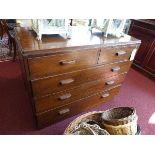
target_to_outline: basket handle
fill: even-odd
[[[87,123],[83,123],[83,127],[93,134],[94,135],[98,135]]]

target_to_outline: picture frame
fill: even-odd
[[[121,37],[124,33],[125,25],[127,20],[125,19],[92,19],[90,25],[90,30],[92,31],[93,28],[95,28],[101,31],[102,33],[103,31],[103,34],[106,38],[109,34],[110,35],[118,37]]]

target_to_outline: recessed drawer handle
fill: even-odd
[[[65,109],[61,110],[58,112],[61,116],[62,115],[69,112],[71,110],[67,108]]]
[[[124,55],[128,52],[124,51],[118,51],[116,54],[117,56]]]
[[[65,95],[59,96],[60,101],[61,100],[64,100],[70,98],[71,96],[71,94],[69,93],[67,94],[63,94]]]
[[[111,70],[114,71],[112,72],[120,70],[120,67],[118,66],[114,66],[114,68],[113,66]]]
[[[60,81],[61,86],[62,85],[69,84],[75,81],[73,80],[75,79],[69,78],[71,79],[65,79]]]
[[[115,81],[108,81],[107,80],[106,85],[111,85],[115,83]]]
[[[76,60],[72,60],[68,61],[67,60],[63,60],[59,62],[61,65],[71,64],[75,64],[76,62]]]
[[[102,94],[101,98],[105,98],[109,96],[111,94],[107,93],[104,93],[106,94]]]

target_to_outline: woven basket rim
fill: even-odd
[[[106,121],[110,121],[108,120],[113,121],[119,121],[129,119],[129,118],[134,116],[136,114],[136,110],[132,107],[115,107],[117,108],[112,108],[105,111],[103,111],[102,115],[102,119]],[[132,110],[132,113],[130,115],[123,118],[109,119],[103,118],[103,117],[105,114],[110,112],[111,111],[115,110],[116,109],[128,109]]]
[[[138,117],[136,113],[136,111],[134,107],[116,107],[109,109],[103,112],[101,118],[103,123],[116,126],[119,125],[123,125],[131,122],[136,118]],[[116,118],[112,119],[113,118],[108,119],[107,117],[104,117],[105,114],[111,112],[109,111],[113,111],[117,109],[128,109],[132,111],[132,113],[128,116],[122,118],[118,118],[114,119]]]
[[[91,111],[93,112],[88,112],[83,114],[76,118],[72,121],[71,121],[67,127],[64,132],[64,136],[65,135],[69,134],[69,129],[72,128],[73,124],[74,123],[78,120],[90,115],[97,114],[101,114],[104,112],[102,111]]]

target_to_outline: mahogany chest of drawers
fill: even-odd
[[[16,39],[18,46],[18,52],[25,84],[29,94],[38,128],[44,127],[77,114],[98,105],[108,101],[118,93],[122,83],[123,82],[133,60],[135,54],[140,44],[141,41],[127,35],[120,38],[109,37],[105,39],[100,33],[92,34],[87,30],[83,28],[73,27],[71,39],[66,39],[62,36],[56,35],[48,36],[44,36],[41,41],[38,41],[34,32],[30,31],[25,28],[17,27],[16,30]]]

